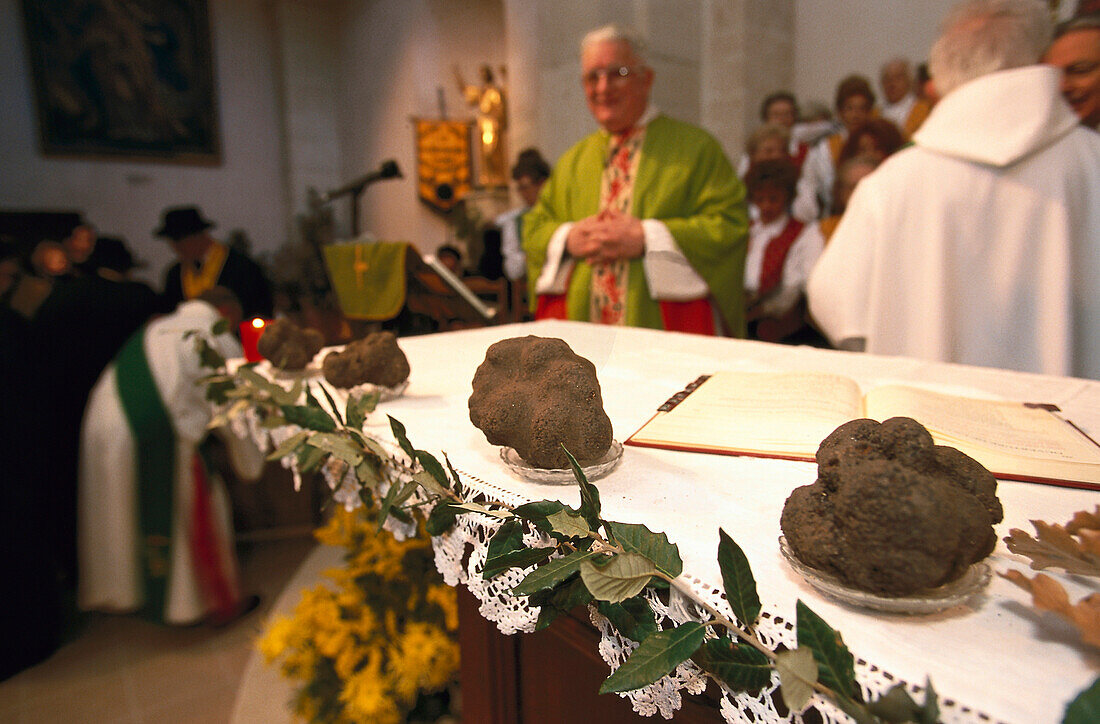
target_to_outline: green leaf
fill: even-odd
[[[625,553],[612,556],[604,566],[597,566],[591,561],[584,561],[580,567],[581,578],[595,599],[618,602],[632,597],[643,591],[651,576],[658,572],[653,562],[644,556],[637,553]]]
[[[647,637],[621,666],[604,681],[599,690],[600,694],[629,691],[651,684],[672,671],[695,652],[704,641],[705,627],[697,622],[688,622],[674,628],[664,630]]]
[[[758,595],[756,583],[748,560],[740,547],[720,527],[719,531],[720,539],[718,550],[718,560],[727,600],[734,614],[742,624],[751,629],[756,621],[761,609],[761,602]]]
[[[750,645],[735,642],[725,635],[706,641],[693,659],[700,667],[709,672],[732,689],[740,691],[757,691],[767,686],[771,680],[772,665],[767,656]]]
[[[448,495],[447,489],[440,485],[433,475],[426,470],[422,470],[413,475],[413,479],[423,487],[430,493],[444,497]]]
[[[391,416],[387,416],[390,422],[391,428],[395,438],[400,446],[411,460],[415,460],[415,452],[413,447],[406,435],[406,430],[403,424]]]
[[[813,695],[813,683],[817,682],[818,672],[814,652],[802,647],[792,650],[776,652],[776,668],[780,681],[780,693],[786,707],[794,712],[801,712]]]
[[[391,484],[382,500],[379,511],[376,527],[376,532],[380,532],[393,507],[397,503],[399,495],[402,491],[396,481]],[[410,482],[405,486],[411,485],[415,486],[415,483]]]
[[[655,567],[670,578],[676,578],[682,572],[683,564],[676,545],[670,543],[665,533],[653,533],[643,524],[630,524],[610,521],[606,524],[620,545],[627,552],[639,553],[653,563]]]
[[[553,547],[527,548],[523,541],[523,525],[521,520],[514,518],[502,524],[489,541],[482,577],[489,579],[508,569],[515,567],[525,568],[545,560],[557,549]]]
[[[539,591],[552,588],[578,571],[581,563],[601,554],[590,551],[579,550],[562,557],[551,560],[530,573],[516,586],[511,591],[513,595],[522,596],[529,596]]]
[[[306,443],[299,447],[297,458],[297,465],[300,473],[308,473],[318,469],[328,455],[329,454],[324,451]]]
[[[380,460],[388,460],[390,456],[387,450],[378,441],[371,437],[367,436],[361,436],[364,446]]]
[[[217,336],[228,333],[229,329],[229,320],[221,316],[217,321],[215,321],[211,328],[211,333],[215,336]]]
[[[581,579],[577,578],[568,579],[539,597],[540,612],[536,624],[536,630],[542,630],[548,626],[559,616],[567,613],[578,606],[584,605],[592,601],[592,597]]]
[[[212,381],[208,383],[205,395],[205,399],[220,405],[225,403],[229,398],[229,393],[236,390],[236,384],[231,380],[225,380],[221,381]]]
[[[377,467],[377,462],[370,458],[364,457],[359,464],[355,467],[356,473],[356,477],[362,486],[371,487],[377,486],[381,481]]]
[[[307,384],[305,387],[305,401],[307,406],[314,407],[318,409],[323,409],[319,402],[312,393],[311,386]]]
[[[321,432],[332,432],[336,430],[336,425],[332,418],[321,409],[313,407],[288,405],[279,407],[287,421],[305,428]]]
[[[306,439],[311,433],[306,430],[301,430],[285,440],[271,453],[265,459],[269,461],[279,460],[295,451]]]
[[[444,458],[447,468],[450,473],[453,482],[455,494],[461,496],[462,494],[462,489],[458,472],[455,469],[450,462],[445,452],[444,454]],[[449,488],[451,485],[451,481],[444,481],[443,486]]]
[[[644,597],[636,596],[618,603],[612,603],[605,601],[600,601],[597,606],[600,613],[606,617],[619,633],[635,641],[640,641],[657,632],[655,616],[649,603]]]
[[[796,604],[797,629],[796,633],[799,646],[804,646],[812,650],[818,666],[820,682],[845,698],[852,699],[855,688],[854,661],[853,657],[844,644],[840,634],[832,628],[799,599]]]
[[[555,500],[544,500],[523,504],[513,509],[513,513],[518,517],[524,518],[542,532],[551,533],[552,526],[548,521],[549,516],[568,509],[567,505]]]
[[[358,430],[362,428],[366,420],[367,416],[375,407],[376,399],[372,399],[371,395],[349,395],[347,402],[345,416],[348,427]]]
[[[344,422],[338,407],[335,401],[325,385],[318,381],[318,386],[321,390],[329,404],[332,414],[339,424],[343,426]]]
[[[525,548],[499,557],[494,560],[491,569],[488,559],[486,563],[486,567],[483,573],[483,578],[489,579],[508,569],[516,567],[521,568],[526,568],[544,561],[557,550],[553,547],[543,547],[541,548]]]
[[[282,387],[272,382],[265,377],[255,371],[252,366],[241,366],[237,371],[237,375],[257,389],[266,393],[273,398],[284,391]],[[293,404],[293,399],[292,401],[287,404]]]
[[[591,530],[583,518],[578,514],[566,509],[565,509],[550,515],[545,519],[550,527],[550,532],[562,538],[589,537]]]
[[[280,428],[285,426],[288,424],[286,419],[281,414],[271,413],[265,417],[261,423],[261,427],[268,430]]]
[[[449,502],[441,502],[434,506],[434,507],[429,515],[425,525],[427,533],[432,536],[439,536],[449,531],[454,525],[456,521],[458,513]]]
[[[494,518],[505,520],[512,518],[513,516],[511,512],[507,510],[501,510],[491,509],[482,504],[469,502],[451,504],[456,509],[462,511],[476,512]]]
[[[920,722],[921,709],[911,698],[903,684],[896,684],[883,695],[877,699],[868,703],[867,709],[871,714],[886,722]]]
[[[304,383],[302,379],[298,378],[288,390],[279,385],[272,385],[271,396],[272,401],[278,405],[292,405],[298,400],[302,393]]]
[[[199,354],[201,366],[216,369],[222,368],[225,364],[225,358],[202,337],[196,337],[196,347]]]
[[[407,481],[403,485],[394,502],[394,506],[402,505],[414,494],[418,487],[418,484],[413,481]],[[398,511],[397,508],[395,507],[392,513],[397,515]]]
[[[442,466],[434,456],[423,450],[414,450],[415,458],[425,470],[429,472],[442,486],[446,487],[449,482]]]
[[[601,505],[598,490],[592,485],[588,481],[577,461],[563,445],[562,447],[568,459],[580,489],[581,504],[578,511],[585,519],[592,530],[598,530],[600,526]]]
[[[487,547],[487,558],[496,555],[503,555],[524,548],[523,538],[523,524],[521,520],[513,518],[504,522],[491,537]]]
[[[329,453],[354,468],[363,460],[362,451],[353,444],[348,438],[336,433],[311,433],[308,438],[309,443]]]
[[[926,689],[924,703],[920,711],[919,724],[937,724],[939,717],[938,697],[932,685],[931,680],[926,678],[925,689]],[[1094,692],[1091,711],[1098,716],[1090,715],[1085,721],[1100,721],[1100,691],[1095,691],[1100,683],[1100,678],[1092,686]]]

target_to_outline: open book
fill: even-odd
[[[856,381],[839,375],[816,373],[753,373],[725,371],[701,378],[663,405],[655,415],[626,441],[627,445],[713,453],[812,461],[821,441],[840,425],[852,419],[866,417],[881,421],[898,415],[914,418],[929,430],[937,444],[952,446],[979,461],[999,478],[1057,484],[1100,490],[1100,446],[1049,406],[968,398],[899,385],[883,385],[862,394]]]

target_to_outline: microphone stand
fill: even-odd
[[[330,190],[321,196],[321,200],[326,203],[334,199],[347,194],[351,194],[351,219],[353,236],[357,237],[360,233],[359,222],[359,200],[366,187],[380,180],[404,177],[395,161],[391,159],[384,162],[379,170],[367,174],[340,187]]]

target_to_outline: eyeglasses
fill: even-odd
[[[587,86],[596,86],[601,79],[605,79],[608,83],[617,82],[624,82],[629,78],[641,72],[644,67],[617,66],[619,67],[593,69],[583,74],[582,79],[583,84]]]

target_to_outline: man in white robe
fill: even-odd
[[[966,3],[952,11],[930,55],[931,74],[942,99],[914,138],[915,145],[892,156],[858,185],[845,215],[808,281],[810,313],[835,345],[850,347],[861,338],[869,352],[1063,375],[1100,378],[1100,296],[1095,292],[1100,273],[1100,136],[1082,127],[1059,93],[1059,71],[1036,63],[1050,39],[1050,20],[1043,4],[1026,0],[987,1]]]
[[[225,358],[242,356],[240,345],[231,334],[212,335],[212,327],[235,302],[222,300],[218,309],[204,298],[220,293],[217,288],[198,299],[181,303],[174,313],[154,320],[136,334],[104,371],[90,395],[82,430],[79,488],[78,540],[79,562],[78,601],[81,608],[122,612],[141,609],[147,617],[173,624],[231,620],[247,603],[240,590],[228,496],[218,477],[206,474],[197,451],[213,413],[203,385],[195,383],[211,370],[201,367],[194,334],[200,334]],[[227,435],[231,459],[249,477],[257,476],[264,460],[255,446]]]

